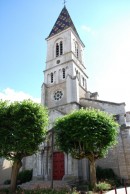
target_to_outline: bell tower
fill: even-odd
[[[84,45],[79,36],[71,18],[65,5],[60,14],[49,35],[46,39],[47,43],[46,68],[44,72],[44,82],[42,86],[42,94],[41,98],[42,100],[42,104],[46,106],[50,109],[58,108],[61,106],[65,106],[69,104],[75,103],[79,103],[79,99],[86,97],[87,93],[87,76],[85,72],[85,68],[83,58]]]

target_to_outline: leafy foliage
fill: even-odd
[[[115,122],[113,117],[105,112],[100,111],[95,109],[81,109],[73,112],[63,117],[56,120],[55,125],[56,142],[58,146],[63,152],[71,154],[72,157],[76,159],[88,158],[90,162],[90,178],[92,186],[95,187],[96,185],[96,177],[95,160],[104,157],[107,153],[109,148],[113,146],[118,142],[116,141],[117,135],[117,130],[118,124]]]
[[[105,182],[98,182],[100,183],[96,184],[96,187],[97,191],[101,191],[110,190],[111,189],[111,185]]]
[[[39,148],[40,143],[42,143],[45,137],[47,132],[46,128],[48,124],[48,116],[47,109],[42,106],[39,104],[35,103],[30,100],[24,100],[26,101],[10,103],[6,101],[0,101],[0,157],[4,157],[8,160],[12,160],[13,161],[11,177],[11,190],[14,191],[16,190],[17,177],[19,170],[22,165],[22,161],[23,157],[29,156],[35,153],[36,153]]]
[[[17,179],[18,181],[18,183],[22,184],[23,183],[31,181],[32,177],[32,172],[34,171],[30,170],[26,170],[19,172]]]
[[[32,172],[34,171],[30,170],[26,170],[19,172],[19,173],[17,177],[17,184],[20,184],[31,181],[32,177]],[[11,183],[11,180],[8,180],[4,181],[4,184],[7,185]]]
[[[104,169],[98,166],[97,165],[96,172],[98,180],[100,180],[105,179],[103,180],[108,179],[115,179],[117,177],[114,172],[111,168],[106,168]]]
[[[10,181],[12,180],[8,179],[4,181],[4,185],[8,185],[12,182]]]
[[[93,152],[94,158],[95,159],[101,158],[106,155],[109,148],[116,144],[117,130],[117,128],[118,124],[114,121],[113,117],[104,112],[98,110],[90,109],[81,109],[77,111],[75,111],[61,118],[58,118],[55,123],[56,141],[61,150],[67,153],[70,153],[74,158],[79,159],[86,157],[91,160],[91,156]]]
[[[21,160],[23,157],[31,155],[35,153],[38,149],[39,144],[42,142],[46,134],[46,127],[48,123],[48,119],[47,110],[43,107],[40,105],[29,100],[26,100],[22,102],[18,102],[10,103],[6,101],[0,101],[0,156],[5,157],[6,159],[15,161],[16,159]]]
[[[106,168],[104,169],[98,166],[97,166],[96,170],[97,180],[100,181],[104,180],[106,182],[112,184],[110,185],[114,187],[116,184],[117,187],[121,185],[121,183],[120,179],[114,172],[111,168]]]

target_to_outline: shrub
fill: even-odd
[[[121,183],[119,177],[117,176],[111,168],[108,168],[104,169],[98,166],[97,165],[96,172],[97,180],[100,181],[104,181],[108,183],[113,186],[116,186],[114,185],[119,186],[121,185]]]
[[[92,191],[88,191],[87,194],[93,194],[93,192]]]
[[[11,182],[11,180],[7,179],[9,180],[5,180],[4,183],[4,185],[9,185]]]
[[[97,178],[98,180],[105,179],[113,179],[117,178],[117,177],[114,172],[111,168],[108,168],[104,169],[98,166],[97,165],[96,172]]]
[[[89,186],[87,181],[79,181],[75,183],[75,187],[77,191],[88,191],[89,187]]]
[[[32,172],[34,171],[30,170],[25,170],[20,172],[19,173],[17,179],[18,184],[23,184],[21,183],[29,182],[32,178]]]
[[[8,188],[1,189],[0,187],[0,194],[10,194],[10,192]]]
[[[27,182],[29,182],[32,178],[32,172],[34,171],[30,170],[25,170],[20,172],[19,173],[17,179],[17,184],[21,184]],[[11,180],[7,179],[9,180],[5,180],[4,183],[4,185],[9,185],[11,182]]]
[[[105,182],[98,182],[100,183],[96,184],[96,189],[97,191],[101,191],[110,190],[111,189],[111,185]]]

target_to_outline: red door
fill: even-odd
[[[54,152],[53,155],[53,179],[56,180],[62,180],[62,179],[64,175],[64,154],[61,152]]]

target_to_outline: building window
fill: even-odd
[[[84,77],[82,78],[83,88],[85,85],[85,81]]]
[[[52,84],[54,80],[54,76],[52,72],[51,74],[51,82]]]
[[[63,43],[64,42],[60,41],[60,55],[64,54],[63,53]]]
[[[76,53],[77,59],[79,56],[79,52],[77,47]]]
[[[61,42],[57,42],[56,45],[56,57],[61,56],[59,55],[63,55],[63,41],[59,41]]]
[[[79,51],[78,44],[79,43],[75,42],[75,54],[78,59],[79,57]]]
[[[118,113],[117,115],[113,115],[115,121],[119,122],[119,119],[120,115]]]
[[[56,43],[56,57],[60,56],[59,55],[59,45],[60,44]]]
[[[59,90],[55,92],[53,98],[54,96],[54,100],[57,101],[61,100],[61,99],[63,96],[63,92],[60,90]]]
[[[62,71],[63,75],[63,79],[65,79],[65,75],[66,77],[65,72],[65,68],[63,68]]]

